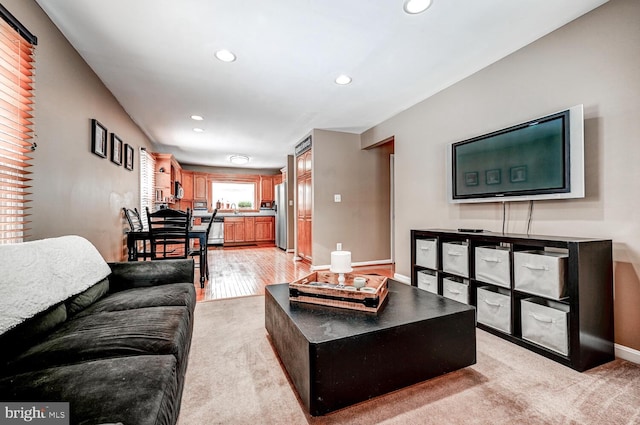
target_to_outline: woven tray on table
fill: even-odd
[[[378,312],[383,306],[388,294],[387,278],[382,276],[350,273],[344,273],[345,279],[344,286],[338,286],[338,274],[329,272],[314,272],[289,284],[289,299],[293,302],[309,303],[370,312]],[[367,279],[365,287],[358,290],[353,285],[354,277],[363,277]]]

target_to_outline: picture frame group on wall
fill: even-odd
[[[95,119],[92,119],[91,132],[91,140],[92,152],[97,155],[101,157],[106,158],[107,154],[107,130],[100,122]]]
[[[115,133],[111,133],[111,161],[118,165],[122,165],[123,149],[123,142]]]
[[[91,119],[91,152],[102,158],[108,157],[109,145],[110,145],[110,161],[118,166],[123,165],[126,170],[133,171],[134,167],[134,150],[133,146],[124,143],[121,138],[114,133],[110,133],[110,144],[109,142],[109,133],[106,127],[96,119]]]
[[[132,171],[133,170],[134,156],[134,150],[132,146],[128,144],[125,144],[124,157],[125,164],[124,162],[125,169]]]

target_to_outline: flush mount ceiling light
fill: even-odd
[[[198,121],[202,121],[204,118],[201,116],[197,115],[193,115],[192,114],[191,119]]]
[[[248,156],[242,155],[232,155],[229,157],[229,161],[234,164],[239,165],[243,165],[249,162],[250,158]]]
[[[352,81],[351,77],[350,77],[346,75],[340,75],[335,79],[335,83],[339,85],[346,85],[351,83]]]
[[[403,8],[406,13],[411,14],[418,14],[423,12],[431,6],[433,0],[405,0]]]
[[[204,131],[204,129],[200,128],[193,128],[193,131],[199,133],[205,132]]]
[[[220,60],[224,62],[232,62],[236,60],[236,56],[231,51],[224,49],[215,52],[215,57]]]

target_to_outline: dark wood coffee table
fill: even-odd
[[[268,285],[265,292],[265,325],[273,345],[309,414],[316,416],[471,365],[476,363],[475,308],[389,279],[389,293],[386,306],[377,314],[310,304],[289,302],[288,284]]]

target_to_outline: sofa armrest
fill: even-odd
[[[108,263],[112,271],[108,278],[111,292],[115,292],[132,288],[154,286],[175,283],[194,282],[194,259],[171,259],[167,260],[124,262],[116,262]]]

